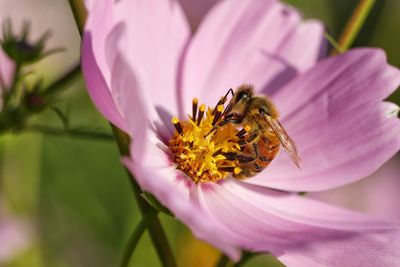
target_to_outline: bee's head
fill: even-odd
[[[243,85],[236,89],[233,100],[234,104],[249,103],[250,103],[251,99],[252,98],[254,94],[252,85]]]
[[[263,96],[264,97],[253,97],[249,107],[249,111],[252,115],[260,117],[267,116],[269,116],[273,118],[277,118],[279,116],[278,112],[272,102],[267,98]]]

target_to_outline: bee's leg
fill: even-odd
[[[261,131],[257,131],[252,133],[246,138],[246,142],[249,143],[251,143],[253,141],[258,137],[259,137],[261,133],[259,132]]]
[[[240,124],[243,120],[243,118],[238,116],[236,117],[235,118],[235,114],[229,114],[225,119],[214,126],[204,137],[206,137],[212,133],[220,127],[224,126],[225,125],[230,122],[236,124]]]
[[[239,145],[242,150],[248,144],[250,144],[261,134],[260,131],[256,131],[246,135],[243,135],[238,142]]]
[[[244,163],[249,163],[255,161],[256,159],[255,157],[241,154],[240,154],[236,156],[238,157],[237,158],[238,162],[243,164]]]
[[[237,114],[232,113],[227,116],[217,125],[220,126],[220,127],[230,122],[235,124],[239,124],[242,123],[244,117]]]
[[[224,152],[226,153],[221,153],[227,160],[231,161],[235,161],[237,158],[237,153],[235,152]]]
[[[243,148],[247,143],[245,139],[241,139],[236,143],[238,143],[241,149],[242,151],[243,149]]]
[[[260,131],[257,131],[249,133],[249,132],[244,129],[243,129],[237,133],[236,136],[240,138],[244,145],[245,144],[250,143],[254,141],[254,140],[261,135]]]
[[[248,163],[252,162],[256,160],[257,159],[253,157],[248,155],[240,154],[239,154],[235,152],[227,152],[225,153],[221,153],[224,157],[225,155],[226,160],[233,161],[238,160],[239,163]]]
[[[227,114],[228,114],[232,111],[233,105],[232,103],[229,103],[226,107],[224,111],[223,112],[221,117],[223,117]]]
[[[246,129],[244,128],[240,130],[236,135],[237,137],[242,139],[243,138],[244,138],[247,133]]]
[[[208,135],[220,127],[221,127],[230,122],[232,122],[234,124],[238,124],[242,122],[244,118],[238,117],[229,116],[219,123],[213,127],[210,131],[206,136]],[[235,114],[231,114],[229,115],[233,115]]]

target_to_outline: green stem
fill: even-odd
[[[353,43],[363,25],[373,6],[376,0],[360,0],[350,19],[341,34],[338,43],[341,51],[345,51],[349,49]],[[331,54],[335,54],[337,53],[334,49]]]
[[[219,259],[219,260],[215,266],[218,267],[226,267],[230,261],[228,257],[224,254],[222,254]]]
[[[51,126],[39,125],[30,125],[32,126],[27,126],[24,130],[43,133],[43,134],[57,136],[63,136],[80,138],[89,139],[94,139],[99,140],[110,141],[114,140],[114,136],[110,134],[106,133],[96,132],[88,130],[76,128],[67,129],[50,127]]]
[[[54,95],[69,85],[81,74],[81,70],[80,63],[78,63],[70,70],[61,77],[47,87],[44,94],[46,96],[52,96]]]
[[[81,36],[82,36],[84,25],[84,23],[86,19],[87,14],[86,9],[82,0],[69,0],[69,2],[75,21],[77,25],[78,30]]]
[[[150,212],[145,216],[144,216],[135,228],[127,242],[122,259],[120,266],[121,267],[126,267],[128,266],[133,253],[138,244],[139,241],[143,234],[146,229],[147,224],[152,220],[157,213],[155,210],[154,212]]]
[[[149,232],[152,242],[155,247],[161,262],[164,267],[176,267],[177,265],[170,247],[165,233],[157,216],[147,224],[147,229]],[[133,192],[135,198],[142,216],[154,211],[154,209],[146,200],[141,197],[141,189],[134,178],[127,169],[128,176]],[[86,18],[86,12],[82,0],[68,0],[81,36],[83,31],[84,25]],[[111,124],[110,124],[112,128],[121,156],[129,156],[130,154],[129,146],[130,140],[129,136],[121,130]]]
[[[162,227],[161,223],[157,216],[147,224],[147,229],[149,233],[150,237],[159,257],[161,262],[164,267],[175,267],[177,266],[171,249],[168,242],[165,232]],[[154,212],[155,210],[141,195],[141,190],[135,179],[129,171],[127,171],[128,176],[135,199],[137,203],[142,216],[146,216],[150,212]],[[114,125],[110,124],[112,128],[121,156],[129,156],[130,154],[129,145],[130,139],[128,135]]]
[[[333,36],[332,36],[326,32],[324,34],[325,39],[331,44],[333,48],[332,49],[331,54],[338,53],[342,53],[346,51],[343,51],[341,47],[336,41]]]
[[[240,267],[244,265],[246,263],[253,257],[259,254],[257,253],[253,253],[245,251],[239,261],[235,263],[231,262],[229,258],[226,255],[222,254],[216,266],[217,267]]]
[[[240,267],[247,263],[251,258],[259,254],[255,253],[247,252],[244,252],[242,257],[238,262],[233,265],[233,267]]]
[[[16,63],[15,68],[15,69],[12,82],[10,86],[10,91],[14,91],[16,88],[18,82],[19,76],[20,78],[21,65],[20,63]]]
[[[20,63],[16,63],[13,78],[10,87],[7,91],[5,91],[3,103],[4,107],[5,106],[13,94],[14,94],[18,93],[16,92],[18,81],[20,77],[21,67],[22,67]]]

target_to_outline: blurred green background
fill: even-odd
[[[0,136],[0,194],[10,213],[28,221],[31,226],[32,240],[28,247],[6,263],[0,262],[0,266],[14,267],[21,266],[83,266],[118,266],[124,244],[140,217],[132,195],[127,177],[119,161],[119,156],[114,142],[50,136],[34,133],[22,133],[18,135],[8,135]],[[13,4],[8,0],[0,0],[1,19],[11,17],[14,24],[18,27],[23,19],[31,21],[34,33],[38,35],[49,28],[54,34],[48,47],[64,47],[68,50],[61,54],[52,56],[35,66],[36,74],[45,76],[47,84],[79,61],[79,36],[66,0],[18,0]],[[390,63],[400,67],[399,47],[400,39],[400,0],[378,0],[364,27],[356,41],[354,46],[375,46],[385,49]],[[161,215],[162,222],[167,230],[169,239],[180,266],[210,266],[219,256],[216,250],[193,239],[188,230],[180,223],[169,217]],[[297,8],[308,18],[318,18],[325,22],[330,32],[336,39],[358,1],[352,0],[286,0]],[[91,103],[84,89],[84,84],[81,79],[63,95],[57,106],[68,114],[72,125],[83,126],[110,133],[109,125],[97,112]],[[130,266],[161,266],[146,233],[133,256]],[[46,111],[34,120],[61,127],[59,120],[54,112]],[[245,266],[264,266],[272,260],[265,256],[257,256]],[[400,91],[390,99],[400,104]]]

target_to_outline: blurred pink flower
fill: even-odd
[[[2,110],[3,104],[3,99],[2,99],[4,91],[8,89],[12,82],[15,66],[14,62],[10,59],[0,47],[0,111]]]
[[[0,88],[3,90],[10,86],[13,76],[15,65],[13,61],[6,55],[4,51],[0,48]]]
[[[0,99],[3,92],[5,90],[11,85],[12,80],[15,67],[15,65],[13,61],[9,58],[3,50],[1,46],[0,47]],[[0,12],[0,42],[3,38],[3,23],[5,23],[4,19],[5,19],[4,15]],[[1,111],[2,104],[2,100],[0,100],[0,109]]]
[[[233,1],[221,1],[212,8],[201,23],[196,33],[192,36],[180,6],[175,0],[93,1],[86,1],[89,14],[84,35],[82,51],[82,65],[88,89],[94,103],[107,119],[132,136],[131,158],[124,158],[123,162],[134,174],[142,189],[153,194],[200,238],[221,249],[235,261],[239,258],[241,249],[270,252],[285,264],[292,266],[318,265],[331,266],[392,266],[400,261],[400,224],[372,218],[367,215],[345,210],[292,193],[302,191],[321,191],[350,183],[371,174],[400,149],[400,123],[396,116],[399,107],[383,101],[400,83],[400,71],[387,64],[384,53],[378,49],[356,49],[342,55],[318,61],[326,47],[323,41],[323,25],[317,21],[302,21],[297,11],[274,0],[264,1],[251,0]],[[168,143],[174,131],[170,119],[177,114],[182,120],[191,109],[192,97],[197,97],[208,106],[214,106],[218,99],[230,88],[235,88],[244,83],[253,83],[259,92],[270,96],[282,114],[281,121],[298,145],[302,161],[302,169],[298,170],[282,152],[267,169],[252,179],[238,180],[229,177],[221,181],[196,184],[171,163]]]
[[[5,213],[4,209],[0,209],[0,265],[9,261],[20,253],[27,248],[30,243],[31,235],[27,224],[23,221],[17,218],[12,217]]]

